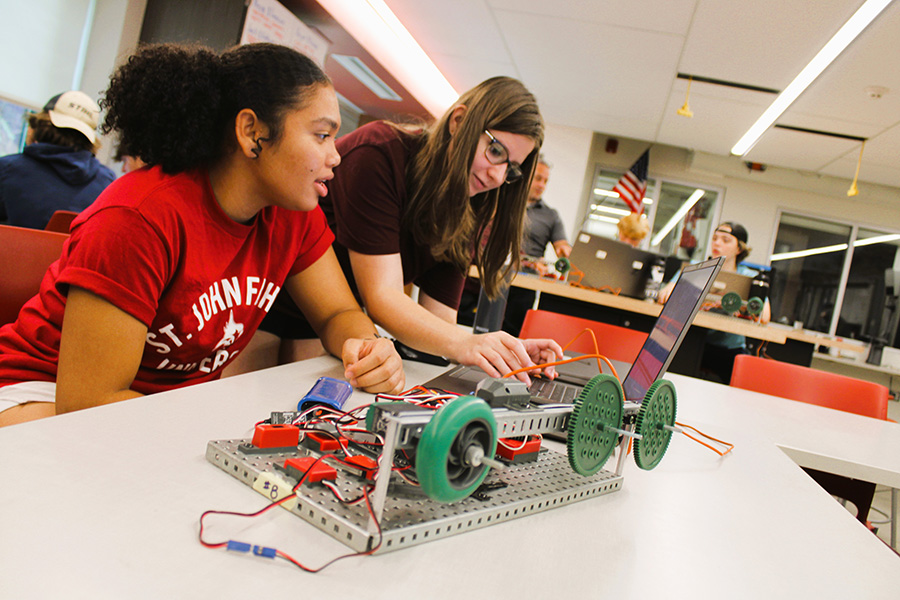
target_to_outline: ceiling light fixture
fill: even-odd
[[[613,192],[609,190],[605,190],[598,188],[594,188],[592,192],[596,195],[604,196],[614,198],[619,198],[619,194],[617,192]],[[644,197],[642,201],[645,204],[652,204],[655,200],[649,197]]]
[[[396,93],[393,89],[374,73],[362,60],[355,56],[335,54],[332,54],[331,57],[378,97],[382,99],[396,101],[402,100],[401,96]]]
[[[777,97],[731,150],[732,155],[744,156],[774,122],[851,42],[874,20],[892,0],[867,0],[825,45],[813,59]]]
[[[689,77],[688,81],[685,100],[684,105],[676,111],[678,115],[689,118],[693,118],[693,113],[690,108],[688,103],[689,99],[691,83],[692,83],[693,77]]]
[[[705,190],[697,188],[672,216],[662,229],[651,239],[650,246],[657,246],[684,216],[696,203],[701,198],[705,195]]]
[[[626,216],[632,212],[629,210],[623,209],[602,205],[592,204],[591,209],[596,211],[605,212],[621,216]]]
[[[601,221],[616,224],[620,221],[618,219],[595,214],[591,214],[589,219],[596,221]]]
[[[770,257],[770,262],[774,262],[793,259],[846,250],[849,246],[847,243],[833,245],[797,251],[793,251],[774,254]],[[881,243],[886,243],[900,240],[900,234],[886,234],[879,236],[856,240],[853,245],[855,247],[871,245]]]
[[[445,78],[402,24],[382,0],[319,0],[320,4],[377,60],[435,117],[442,115],[457,99],[459,95]]]

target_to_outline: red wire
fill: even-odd
[[[228,545],[229,541],[214,543],[205,541],[203,537],[205,517],[211,514],[252,518],[260,515],[273,508],[282,504],[296,495],[296,491],[305,481],[309,474],[318,463],[326,458],[330,458],[342,464],[349,464],[331,454],[326,454],[319,457],[314,461],[292,489],[293,493],[273,502],[259,510],[252,513],[244,513],[229,511],[206,510],[200,517],[198,538],[201,544],[208,548],[220,548]],[[307,567],[286,553],[276,549],[276,556],[290,562],[308,573],[317,573],[338,561],[350,557],[371,555],[381,547],[383,536],[381,526],[374,514],[369,495],[369,487],[364,487],[363,493],[369,515],[375,523],[378,533],[378,543],[370,550],[345,554],[337,557],[316,568]]]

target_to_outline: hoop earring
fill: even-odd
[[[263,149],[261,143],[264,141],[268,142],[269,140],[268,138],[260,137],[253,141],[257,144],[254,148],[250,148],[253,155],[253,159],[258,159]]]

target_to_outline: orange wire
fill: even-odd
[[[685,431],[681,432],[690,439],[702,445],[711,450],[720,456],[724,456],[731,452],[734,448],[734,444],[720,440],[709,435],[692,426],[679,422],[674,423],[680,427],[690,429],[702,436],[728,447],[726,451],[722,452],[710,445],[692,436]]]
[[[551,366],[556,366],[590,358],[596,358],[598,362],[598,369],[602,372],[603,368],[600,360],[604,361],[609,367],[614,377],[618,380],[620,379],[614,366],[606,356],[600,354],[595,334],[592,329],[586,328],[579,333],[563,347],[563,353],[568,348],[585,333],[589,333],[592,339],[595,352],[594,354],[587,354],[577,357],[560,361],[544,363],[518,369],[503,375],[503,378],[509,377],[524,372]]]
[[[556,366],[587,359],[596,358],[604,361],[612,372],[613,376],[617,379],[619,378],[615,368],[608,358],[599,354],[586,354],[581,356],[569,359],[559,361],[544,363],[518,369],[503,375],[503,378],[509,377],[524,372],[551,366]]]

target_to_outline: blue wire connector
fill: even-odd
[[[278,551],[274,548],[264,547],[247,543],[231,540],[227,542],[226,550],[246,553],[251,551],[254,555],[266,558],[270,558],[274,559]]]

